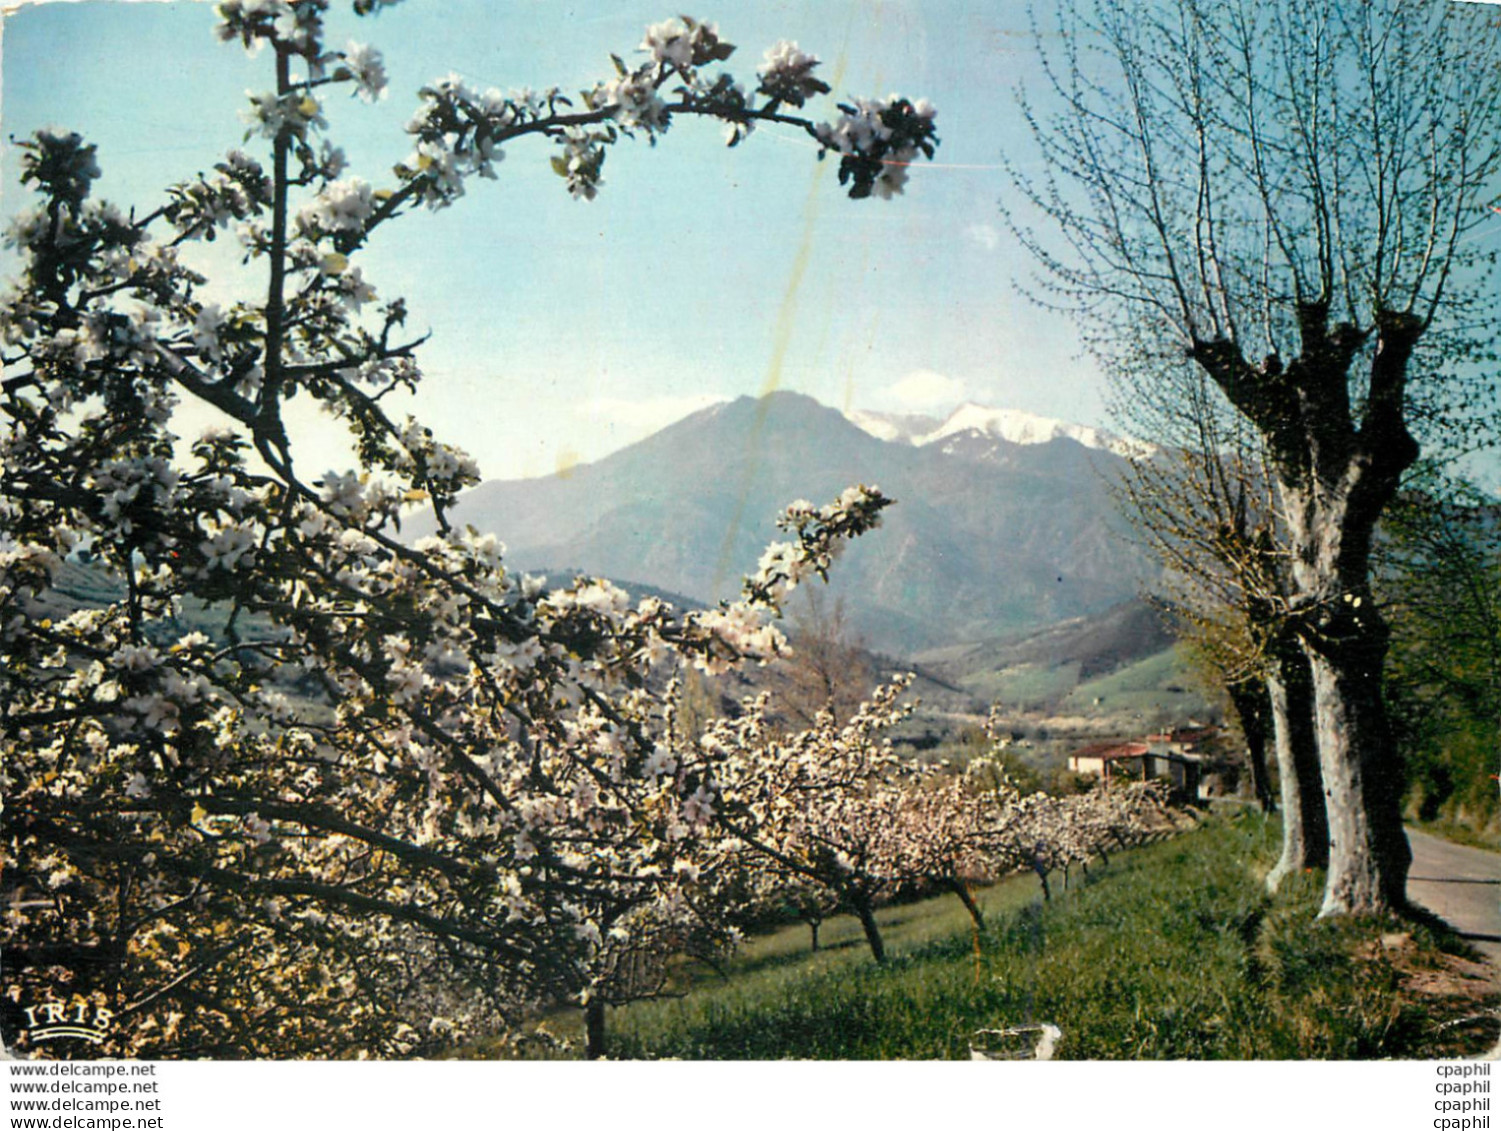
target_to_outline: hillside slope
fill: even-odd
[[[454,516],[503,538],[513,564],[529,570],[579,570],[656,585],[708,602],[732,595],[776,532],[772,523],[782,507],[798,497],[822,503],[856,481],[876,485],[897,500],[880,530],[860,540],[838,564],[833,590],[846,598],[851,625],[873,648],[898,654],[1097,612],[1135,595],[1147,566],[1123,538],[1107,492],[1126,464],[1120,457],[1062,438],[1039,444],[1017,444],[991,437],[984,460],[874,437],[833,410],[797,393],[775,393],[758,400],[746,397],[701,411],[603,460],[545,479],[486,482],[465,495]],[[1005,445],[1004,460],[995,459],[994,445]]]

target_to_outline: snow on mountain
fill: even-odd
[[[868,434],[883,441],[917,445],[918,438],[938,429],[942,423],[941,418],[920,414],[885,413],[866,410],[854,410],[845,414],[847,419]]]
[[[1109,500],[1109,485],[1126,471],[1120,458],[1067,443],[1023,447],[971,432],[944,441],[974,447],[973,454],[947,453],[940,447],[877,440],[837,411],[804,395],[783,391],[706,408],[593,463],[579,464],[563,475],[508,481],[490,480],[464,493],[451,517],[504,538],[510,569],[566,578],[582,574],[640,583],[707,604],[738,593],[740,572],[753,566],[776,533],[774,519],[792,499],[830,500],[854,482],[878,485],[896,501],[878,533],[849,547],[833,574],[831,602],[847,596],[850,628],[870,646],[893,655],[1092,614],[1133,597],[1154,564],[1124,539],[1123,524]],[[414,539],[432,531],[414,519],[403,532]],[[918,433],[934,432],[943,422],[930,420]]]
[[[921,447],[937,444],[945,452],[973,452],[973,440],[979,438],[997,439],[1020,445],[1042,444],[1061,438],[1071,439],[1087,448],[1106,451],[1130,459],[1150,458],[1159,450],[1156,445],[1120,436],[1098,428],[1075,424],[1018,410],[996,408],[965,402],[940,423],[933,417],[856,411],[847,415],[851,422],[878,439]]]

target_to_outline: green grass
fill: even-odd
[[[1063,701],[1062,708],[1087,713],[1160,715],[1180,721],[1191,716],[1204,714],[1209,706],[1195,684],[1190,670],[1174,648],[1137,662],[1103,677],[1085,682],[1071,691]]]
[[[1049,709],[1095,717],[1107,715],[1137,717],[1147,725],[1157,725],[1164,720],[1181,721],[1208,713],[1209,706],[1190,669],[1176,650],[1170,649],[1100,677],[1080,682],[1081,666],[1078,662],[1055,665],[1025,664],[969,675],[961,683],[973,695],[1024,710]]]
[[[640,1002],[612,1011],[609,1021],[611,1043],[626,1025],[650,1026],[708,1003],[738,1002],[745,1011],[754,1012],[759,1004],[808,979],[826,977],[835,980],[864,971],[873,961],[862,929],[854,916],[838,915],[821,924],[818,951],[812,952],[810,929],[802,922],[748,938],[720,973],[697,963],[678,970],[678,989],[687,989],[689,997]],[[955,940],[973,949],[972,922],[955,896],[946,895],[883,908],[876,915],[888,954],[897,957],[924,953],[928,948],[954,945]],[[1018,913],[1041,898],[1037,878],[1027,874],[973,892],[987,921]],[[581,1046],[584,1030],[580,1010],[555,1013],[546,1020],[548,1033]]]
[[[1063,1028],[1059,1057],[1095,1059],[1340,1058],[1428,1055],[1438,1046],[1438,1020],[1401,990],[1401,972],[1377,942],[1390,923],[1317,923],[1318,877],[1300,877],[1272,902],[1259,884],[1275,848],[1276,829],[1249,813],[1120,858],[1047,906],[1036,901],[1036,880],[1009,882],[987,892],[991,922],[976,951],[964,915],[953,898],[886,911],[893,959],[883,967],[873,965],[852,923],[826,924],[827,951],[809,956],[806,928],[786,929],[750,945],[722,984],[701,984],[681,1000],[641,1003],[611,1012],[612,1056],[711,1059],[946,1059],[967,1057],[973,1032],[1045,1020]],[[1438,965],[1441,941],[1423,926],[1403,925],[1416,942],[1404,962]]]
[[[992,672],[978,673],[965,679],[962,686],[974,695],[991,702],[998,701],[1024,709],[1044,707],[1062,700],[1079,685],[1080,663],[1070,663],[1056,666],[1027,664]]]
[[[1456,844],[1501,853],[1501,825],[1494,821],[1482,827],[1477,828],[1459,821],[1439,819],[1431,821],[1414,820],[1410,822],[1411,827]]]

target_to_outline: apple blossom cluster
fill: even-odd
[[[237,149],[229,151],[224,161],[216,164],[213,177],[200,175],[196,181],[168,189],[172,201],[164,210],[166,216],[186,238],[214,239],[216,231],[232,222],[245,222],[264,211],[271,203],[271,182],[261,164],[242,151]]]
[[[688,17],[680,17],[649,26],[639,49],[652,56],[652,62],[659,67],[669,67],[686,77],[691,77],[695,69],[714,63],[728,61],[736,47],[720,39],[717,25],[696,21]]]
[[[932,159],[937,141],[934,125],[936,109],[924,99],[913,102],[895,93],[884,99],[857,100],[849,104],[840,104],[841,116],[835,123],[820,125],[814,133],[825,151],[840,154],[839,181],[849,185],[851,198],[878,197],[886,200],[903,192],[910,168],[920,156]]]
[[[80,208],[89,193],[92,182],[101,175],[96,159],[97,147],[87,144],[75,133],[64,134],[50,129],[40,130],[34,142],[21,142],[22,147],[28,150],[30,158],[22,174],[22,184],[34,184],[39,192],[59,200],[74,209]]]
[[[780,604],[803,580],[814,574],[827,581],[828,570],[845,543],[844,538],[829,539],[829,533],[843,534],[846,538],[879,527],[881,510],[893,502],[873,486],[855,485],[845,490],[837,500],[821,508],[801,499],[789,504],[777,521],[779,528],[795,536],[796,542],[778,542],[768,547],[760,560],[756,574],[746,580],[744,592],[747,598],[756,603]]]
[[[387,93],[388,79],[382,54],[369,45],[351,39],[342,51],[342,64],[334,71],[334,78],[338,80],[346,77],[353,82],[355,95],[370,104],[384,98]]]
[[[310,130],[328,128],[321,101],[309,93],[295,90],[281,95],[274,91],[246,92],[251,106],[242,112],[242,119],[250,128],[250,135],[268,139],[289,136],[299,141],[305,141]]]
[[[606,145],[631,128],[660,133],[672,113],[793,122],[700,73],[732,52],[712,26],[679,19],[647,30],[643,68],[622,68],[577,110],[558,94],[478,92],[456,77],[428,85],[409,129],[416,147],[386,188],[353,174],[325,139],[323,87],[342,84],[364,102],[384,92],[384,60],[370,47],[324,48],[326,0],[222,0],[218,35],[275,58],[276,87],[251,97],[246,148],[167,190],[157,210],[130,214],[91,199],[95,150],[76,134],[47,130],[22,143],[22,178],[41,198],[7,232],[20,276],[0,301],[0,750],[8,868],[0,940],[16,987],[107,999],[118,1020],[104,1053],[122,1056],[424,1055],[515,1024],[543,1004],[571,1003],[590,1011],[660,991],[676,955],[713,956],[735,940],[730,912],[744,887],[743,844],[709,744],[685,747],[674,728],[676,672],[774,659],[786,646],[773,621],[794,586],[827,572],[845,542],[874,528],[888,500],[874,487],[854,487],[826,505],[795,503],[739,601],[689,613],[587,576],[557,583],[511,572],[495,537],[453,527],[446,511],[480,469],[415,419],[392,419],[383,398],[422,380],[403,300],[382,301],[358,260],[370,231],[419,204],[450,204],[471,175],[493,176],[504,143],[534,132],[562,146],[571,190],[593,192]],[[319,471],[296,464],[283,415],[293,401],[313,402],[349,428],[356,465]],[[208,301],[193,248],[230,230],[262,271],[252,291]],[[869,707],[846,753],[853,766],[894,707],[891,696]],[[184,404],[212,408],[223,424],[185,442],[177,434]],[[415,544],[399,538],[401,518],[419,506],[433,514],[438,533]]]
[[[757,69],[760,80],[758,92],[770,100],[773,106],[784,103],[801,108],[810,97],[829,93],[831,88],[812,73],[820,64],[818,57],[802,52],[797,43],[783,40],[767,49],[762,65]]]
[[[316,69],[327,61],[321,50],[323,31],[323,17],[329,6],[326,0],[220,0],[215,9],[221,21],[216,28],[216,36],[226,42],[238,39],[253,55],[269,42],[284,50],[306,57]],[[372,7],[355,3],[356,14],[367,14]]]

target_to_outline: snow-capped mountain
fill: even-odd
[[[851,422],[871,436],[884,441],[919,446],[921,438],[938,430],[944,422],[941,418],[923,414],[884,413],[866,410],[854,410],[845,414]]]
[[[850,421],[870,435],[889,442],[907,443],[917,447],[937,446],[941,451],[977,459],[997,455],[996,445],[983,446],[984,441],[1002,440],[1015,445],[1040,445],[1062,438],[1072,440],[1087,448],[1104,451],[1130,459],[1150,458],[1158,452],[1156,445],[1124,437],[1094,427],[1075,424],[1014,409],[993,408],[966,401],[940,422],[931,416],[875,413],[860,410],[847,414]]]
[[[572,570],[651,586],[707,603],[738,593],[741,573],[755,565],[767,542],[780,537],[772,520],[792,499],[828,500],[854,482],[877,485],[896,501],[879,530],[851,545],[832,575],[832,596],[847,598],[851,625],[873,648],[907,656],[923,648],[1092,614],[1133,597],[1153,565],[1125,539],[1109,499],[1109,485],[1126,471],[1124,461],[1109,451],[1092,452],[1069,440],[1017,444],[985,430],[987,417],[972,414],[923,424],[865,414],[863,426],[801,394],[779,392],[711,406],[594,463],[576,466],[566,475],[511,481],[491,480],[465,493],[452,516],[503,537],[512,569],[569,577]],[[895,440],[880,440],[869,431],[884,424]],[[944,450],[949,445],[974,444],[969,454]],[[429,532],[414,522],[405,529],[414,537]],[[974,427],[945,430],[969,419]]]

